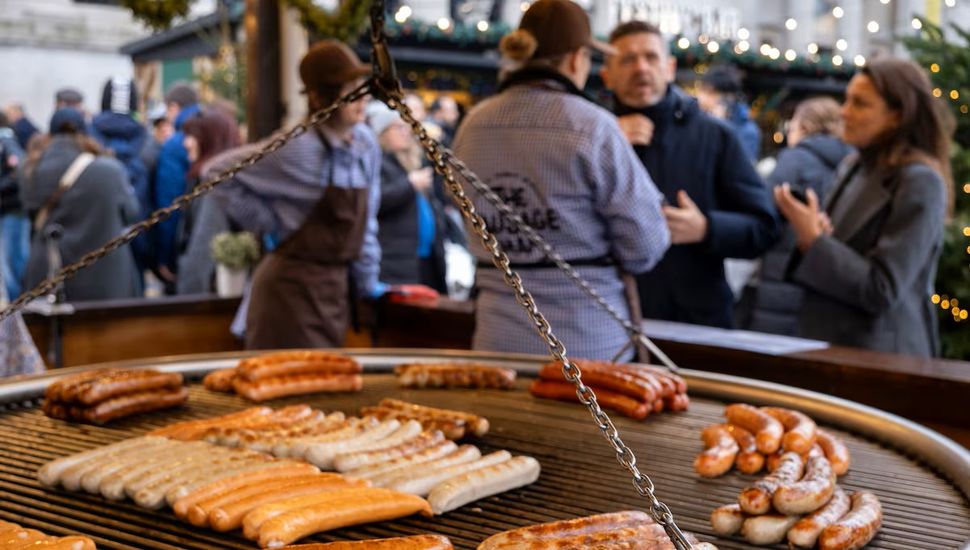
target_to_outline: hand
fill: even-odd
[[[408,172],[408,177],[409,181],[416,191],[423,192],[429,189],[433,182],[433,172],[431,166]]]
[[[618,117],[618,122],[621,129],[627,138],[631,145],[649,145],[652,140],[654,129],[654,124],[650,119],[641,114],[631,114]]]
[[[831,233],[831,223],[827,216],[819,211],[819,203],[817,194],[810,188],[806,190],[807,203],[802,203],[792,195],[789,184],[785,183],[773,189],[775,201],[779,209],[791,226],[796,238],[798,249],[805,253],[820,236]]]
[[[164,282],[174,282],[177,280],[177,276],[165,265],[160,265],[158,268],[158,274]]]
[[[671,244],[691,244],[703,241],[707,234],[708,220],[697,206],[690,198],[686,192],[682,190],[677,195],[679,207],[664,206],[663,210],[671,236]]]

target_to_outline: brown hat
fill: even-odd
[[[614,54],[616,50],[611,46],[595,39],[592,34],[588,15],[582,7],[570,0],[538,0],[531,5],[520,21],[519,29],[526,31],[536,39],[537,47],[532,57],[541,58],[559,55],[572,52],[583,46],[588,46],[609,55]]]
[[[371,73],[371,67],[362,63],[357,55],[345,44],[337,40],[327,39],[314,44],[305,55],[301,61],[299,68],[300,76],[306,90],[317,90],[324,88],[341,86]]]

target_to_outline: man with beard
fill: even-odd
[[[778,234],[778,222],[767,188],[754,170],[733,130],[725,123],[701,112],[696,101],[673,83],[677,60],[670,55],[667,43],[656,27],[640,20],[620,24],[610,35],[610,42],[617,54],[609,56],[601,74],[606,85],[615,95],[614,113],[633,148],[667,201],[664,210],[673,245],[658,265],[637,278],[643,317],[730,328],[733,324],[732,315],[733,296],[725,278],[723,263],[725,258],[756,258],[775,242]]]

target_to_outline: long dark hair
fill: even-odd
[[[233,119],[220,109],[216,108],[210,108],[186,120],[182,127],[184,135],[194,137],[198,144],[199,155],[195,162],[191,165],[187,174],[187,180],[191,182],[198,178],[202,167],[206,162],[216,155],[232,148],[238,147],[241,143],[239,128]]]
[[[874,144],[875,159],[878,167],[896,168],[916,162],[928,163],[939,172],[946,183],[948,215],[952,213],[954,198],[950,156],[951,137],[955,129],[954,117],[943,102],[933,95],[933,87],[927,74],[916,62],[895,58],[874,59],[862,69],[861,73],[869,77],[877,91],[890,108],[899,114],[899,125],[895,130],[883,136]]]

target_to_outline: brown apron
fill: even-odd
[[[348,264],[359,256],[366,227],[368,200],[368,188],[337,188],[329,181],[321,200],[316,204],[303,225],[258,265],[253,278],[245,335],[245,348],[251,349],[304,348],[338,347],[343,345],[349,322]]]

